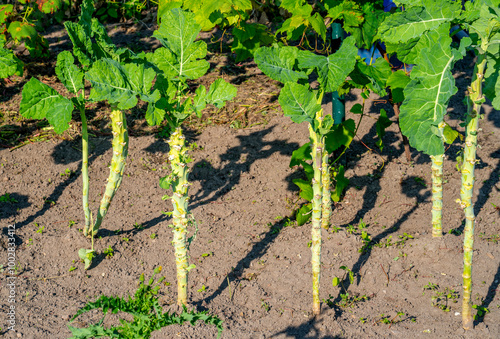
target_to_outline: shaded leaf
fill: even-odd
[[[74,58],[70,51],[64,51],[59,53],[57,57],[57,64],[55,70],[56,74],[58,78],[68,90],[71,93],[75,94],[80,90],[84,88],[83,78],[84,74],[74,63]]]
[[[65,131],[69,126],[69,121],[71,121],[72,113],[74,107],[72,101],[62,96],[56,91],[54,89],[35,78],[31,78],[23,87],[21,103],[20,104],[20,114],[26,118],[37,119],[47,118],[48,122],[54,127],[54,131],[59,134]]]
[[[298,49],[294,47],[260,47],[255,53],[254,58],[260,70],[273,79],[283,83],[292,82],[296,82],[300,79],[307,79],[308,77],[305,72],[292,70],[296,62],[298,54]]]
[[[0,47],[0,78],[7,78],[10,76],[15,74],[19,76],[23,75],[23,63],[15,55],[12,51],[5,49]]]

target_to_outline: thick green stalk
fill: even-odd
[[[312,154],[314,174],[314,178],[312,179],[313,189],[312,212],[312,227],[311,234],[312,240],[311,249],[312,255],[311,259],[313,283],[313,315],[320,315],[320,299],[319,295],[320,287],[320,276],[321,254],[321,229],[322,207],[322,165],[323,145],[321,142],[321,137],[314,132],[311,126],[309,126],[310,135],[312,142]]]
[[[463,287],[464,289],[462,311],[463,329],[471,329],[473,326],[472,303],[471,297],[472,291],[472,265],[475,218],[472,201],[474,180],[474,171],[476,160],[477,136],[481,105],[483,99],[482,86],[483,79],[486,63],[485,54],[479,54],[475,71],[475,77],[469,89],[469,101],[468,114],[466,122],[466,134],[464,154],[462,169],[461,201],[459,200],[461,206],[464,210],[465,216],[464,241],[464,254]]]
[[[128,137],[127,126],[124,112],[112,106],[111,118],[113,139],[112,142],[113,154],[110,168],[110,172],[104,195],[102,198],[93,229],[92,234],[95,234],[98,230],[108,210],[110,204],[115,194],[121,183],[125,166],[125,162],[128,152]],[[88,228],[84,228],[84,235],[88,234]]]
[[[85,229],[87,230],[90,226],[90,220],[89,197],[89,187],[88,164],[88,135],[87,120],[85,114],[85,108],[83,104],[80,108],[80,112],[82,123],[82,166],[81,170],[83,183],[82,184],[82,189],[83,197],[82,201],[85,218]]]
[[[331,201],[332,201],[330,189],[331,182],[330,175],[330,168],[328,160],[329,160],[328,152],[324,149],[323,151],[321,168],[322,172],[322,228],[328,229],[330,225],[331,207]],[[324,144],[324,139],[322,143]]]
[[[187,238],[190,212],[188,210],[188,191],[190,184],[188,180],[189,169],[187,165],[187,150],[185,146],[185,138],[182,134],[182,129],[179,127],[175,129],[168,141],[170,148],[169,155],[172,171],[172,183],[173,195],[171,199],[173,206],[173,243],[175,250],[177,273],[177,285],[178,295],[177,302],[179,306],[187,305],[187,295],[188,273],[191,268],[188,261],[188,240]]]
[[[432,233],[433,237],[442,237],[442,203],[443,191],[442,187],[443,177],[443,165],[444,153],[439,155],[431,156],[432,164],[432,203],[433,201],[432,210]]]

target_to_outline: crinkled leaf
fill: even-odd
[[[295,83],[287,82],[281,91],[279,97],[279,102],[283,110],[285,116],[289,116],[294,122],[299,123],[306,121],[312,124],[316,113],[321,109],[321,105],[317,103],[317,99],[315,94],[309,90],[307,86]]]
[[[145,68],[145,64],[130,64],[122,65],[115,61],[110,59],[103,59],[95,62],[92,67],[86,74],[86,79],[91,82],[92,87],[89,99],[95,101],[108,100],[109,103],[116,104],[119,109],[123,110],[133,108],[137,103],[137,96],[140,96],[142,100],[150,102],[156,102],[159,98],[158,90],[150,94],[150,89],[152,86],[152,82],[156,75],[153,69],[149,68]]]
[[[411,39],[397,43],[386,43],[387,53],[391,55],[396,53],[399,60],[407,64],[413,64],[416,57],[419,49],[415,46],[419,43],[420,37],[416,37],[418,38]],[[383,40],[383,36],[381,39]]]
[[[326,92],[332,92],[337,90],[340,85],[344,82],[346,78],[353,69],[356,63],[357,48],[355,45],[355,40],[353,37],[349,37],[344,40],[340,49],[335,53],[327,57],[314,54],[308,51],[303,51],[298,55],[299,67],[303,69],[308,69],[316,68],[319,76],[318,80]]]
[[[12,51],[5,49],[0,47],[0,79],[7,78],[10,76],[15,74],[21,76],[23,73],[23,64],[15,55]]]
[[[165,109],[167,105],[166,99],[163,97],[158,100],[159,101],[149,103],[148,106],[145,117],[148,124],[152,126],[159,125],[163,122],[166,113]]]
[[[385,19],[390,13],[385,12],[382,10],[376,9],[373,3],[368,2],[363,5],[363,11],[362,16],[364,19],[362,25],[346,26],[344,27],[346,32],[350,33],[355,37],[356,41],[356,45],[360,48],[370,49],[374,42],[377,31],[379,26]]]
[[[447,1],[445,0],[438,2],[434,0],[422,0],[422,6],[417,6],[406,8],[404,12],[395,13],[387,17],[379,27],[378,36],[384,41],[394,43],[405,42],[411,39],[416,38],[428,31],[437,29],[441,25],[455,20],[461,14],[462,4],[460,1]]]
[[[260,70],[273,79],[283,83],[292,82],[296,82],[300,79],[306,79],[308,78],[307,74],[301,71],[295,71],[293,68],[296,62],[298,54],[298,49],[294,47],[260,47],[255,53],[254,58]]]
[[[451,72],[454,62],[461,56],[453,52],[451,48],[451,39],[449,35],[449,26],[443,25],[439,31],[428,32],[426,42],[415,61],[417,65],[413,69],[411,75],[411,81],[404,90],[405,99],[401,107],[400,120],[400,126],[403,134],[407,136],[411,145],[419,150],[431,155],[436,155],[444,153],[443,138],[438,132],[437,125],[442,122],[451,96],[456,93],[457,89]]]
[[[94,52],[92,46],[92,41],[90,37],[87,33],[84,26],[80,25],[77,23],[66,21],[64,24],[68,34],[73,44],[73,53],[84,67],[90,66],[90,65],[95,58]]]
[[[237,94],[237,90],[235,86],[219,78],[212,83],[206,96],[207,103],[215,105],[217,108],[221,108],[225,106],[226,101],[232,100]]]
[[[246,23],[242,22],[239,27],[233,28],[232,32],[234,39],[231,49],[232,52],[236,54],[235,62],[239,62],[245,60],[253,56],[257,49],[262,46],[270,45],[274,40],[273,36],[269,33],[267,28],[265,25],[254,23]]]
[[[326,41],[326,26],[323,17],[318,13],[313,14],[308,20],[311,26],[314,30],[323,40],[324,41]]]
[[[196,79],[205,74],[209,67],[209,63],[205,60],[201,60],[206,56],[207,50],[206,42],[200,41],[194,41],[201,30],[200,25],[196,23],[193,13],[187,12],[178,8],[174,8],[166,13],[162,18],[162,22],[158,30],[154,32],[153,36],[159,39],[165,47],[155,51],[155,63],[165,74],[190,79]]]
[[[64,51],[59,53],[57,57],[57,64],[55,70],[56,74],[58,78],[68,90],[70,92],[76,94],[80,90],[84,88],[83,78],[84,74],[74,63],[74,58],[70,51]]]
[[[72,112],[74,107],[72,101],[62,96],[56,91],[54,89],[35,78],[31,78],[23,87],[22,98],[20,105],[20,112],[25,118],[40,119],[47,118],[48,122],[54,127],[54,131],[59,134],[65,131],[69,126],[69,122],[72,116]]]
[[[466,23],[465,27],[468,29],[470,34],[477,34],[480,39],[481,48],[487,49],[490,43],[500,43],[500,34],[498,34],[500,30],[500,22],[499,18],[500,14],[500,10],[499,5],[489,1],[480,1],[474,6],[476,6],[475,10],[480,12],[478,16],[474,22]],[[476,7],[480,6],[480,8]]]
[[[381,96],[385,96],[387,94],[385,90],[386,85],[389,77],[392,73],[391,67],[389,63],[383,58],[378,58],[372,65],[368,65],[363,61],[358,61],[356,65],[362,75],[368,79],[367,87],[376,93]]]

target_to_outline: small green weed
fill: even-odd
[[[395,316],[391,318],[390,316],[386,316],[385,314],[381,314],[380,316],[380,320],[378,322],[385,324],[387,324],[391,326],[397,323],[404,321],[403,317],[406,316],[404,312],[397,312]]]
[[[481,321],[484,317],[486,314],[490,312],[488,308],[487,308],[482,305],[473,305],[472,308],[476,309],[477,312],[475,316],[474,315],[474,320],[479,321]]]
[[[108,248],[103,251],[103,253],[106,257],[107,258],[112,258],[114,255],[114,251],[112,247],[110,245]]]
[[[261,299],[261,308],[262,308],[267,312],[269,312],[270,308],[271,308],[269,303],[268,303],[263,299]]]
[[[15,199],[11,197],[9,193],[6,193],[1,196],[0,197],[0,202],[2,202],[17,203],[19,202]]]
[[[68,327],[74,337],[80,339],[95,338],[97,333],[99,337],[126,338],[150,338],[151,333],[169,325],[177,324],[181,325],[186,322],[190,323],[194,325],[199,321],[203,321],[207,324],[217,326],[219,338],[223,329],[221,319],[206,312],[200,312],[190,311],[189,313],[184,305],[182,313],[178,315],[174,313],[163,312],[158,300],[158,292],[165,277],[160,277],[155,283],[155,275],[161,272],[161,266],[154,270],[153,274],[146,285],[144,274],[141,274],[139,281],[139,287],[136,291],[134,297],[129,296],[128,299],[117,297],[100,296],[95,302],[89,302],[74,315],[71,319]],[[104,315],[102,319],[97,323],[84,328],[77,328],[70,325],[76,318],[82,314],[96,309],[102,309]],[[103,321],[108,312],[115,314],[121,311],[127,313],[133,316],[133,320],[120,319],[120,325],[108,328],[103,327]]]
[[[40,226],[36,223],[33,224],[38,228],[36,231],[36,233],[43,234],[45,226]]]

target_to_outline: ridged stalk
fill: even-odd
[[[322,173],[322,228],[328,229],[330,225],[331,207],[331,193],[330,188],[331,182],[330,175],[329,158],[328,153],[324,149],[322,157],[322,163],[321,167]]]
[[[89,186],[88,163],[88,135],[87,120],[85,114],[85,109],[83,105],[80,108],[80,112],[82,123],[82,165],[81,169],[82,175],[82,192],[83,196],[82,201],[85,219],[85,225],[84,229],[89,230],[91,219],[90,221],[89,197]]]
[[[115,194],[121,183],[125,166],[125,162],[128,152],[128,141],[129,141],[125,116],[125,113],[113,106],[110,118],[111,116],[113,138],[112,142],[113,154],[110,168],[110,172],[104,195],[102,198],[96,219],[93,228],[92,234],[95,234],[98,230],[108,210],[110,204]],[[84,230],[84,235],[88,235],[88,229],[87,226]]]
[[[432,227],[432,233],[433,237],[442,237],[442,206],[443,190],[442,186],[443,178],[443,167],[444,153],[439,155],[431,156],[432,164]]]
[[[180,126],[172,133],[168,143],[170,147],[169,155],[169,159],[171,163],[172,173],[172,177],[171,175],[173,195],[171,199],[173,206],[173,244],[175,249],[175,253],[177,272],[177,287],[178,293],[177,304],[180,306],[187,304],[187,295],[188,273],[191,268],[188,261],[188,237],[187,239],[190,213],[188,210],[188,191],[190,184],[188,180],[189,169],[187,165],[188,160],[187,151],[185,144],[185,138],[182,134]]]
[[[311,236],[312,240],[311,249],[312,255],[311,260],[313,284],[313,313],[315,316],[320,314],[320,297],[319,293],[320,289],[320,276],[321,254],[321,229],[322,207],[322,157],[324,148],[320,137],[313,130],[311,126],[309,126],[311,141],[312,139],[312,157],[313,161],[314,177],[312,180],[313,189],[312,212],[312,225]]]
[[[469,101],[468,114],[466,122],[466,134],[464,154],[462,169],[461,199],[459,202],[465,213],[464,248],[463,289],[464,287],[462,311],[463,328],[467,330],[473,327],[472,303],[471,299],[472,289],[472,267],[473,251],[475,216],[472,202],[474,179],[474,171],[476,160],[477,136],[481,105],[483,99],[482,86],[483,79],[486,63],[485,54],[479,54],[475,72],[475,77],[469,89]]]

